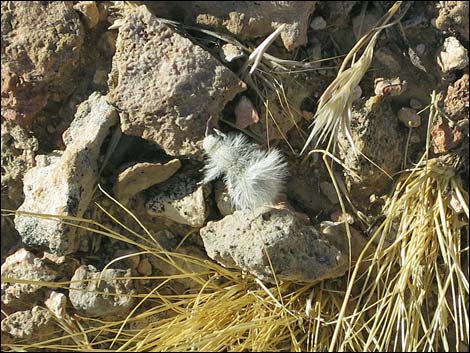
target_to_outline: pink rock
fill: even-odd
[[[255,108],[250,100],[246,96],[242,96],[237,105],[235,109],[236,121],[236,126],[242,129],[247,127],[259,121],[259,116]]]

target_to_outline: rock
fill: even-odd
[[[351,261],[354,262],[357,260],[365,246],[367,241],[354,227],[350,226],[351,239],[349,241],[348,236],[344,222],[333,222],[327,221],[321,223],[321,232],[330,243],[336,247],[345,254],[349,254],[351,251]],[[351,244],[351,249],[349,249],[349,244]],[[369,254],[371,251],[369,248]]]
[[[420,126],[421,124],[421,117],[418,115],[416,110],[411,108],[403,107],[398,112],[398,118],[406,127],[411,128],[415,128]]]
[[[157,185],[149,190],[145,206],[149,215],[165,217],[177,223],[184,224],[194,227],[202,227],[204,224],[209,212],[207,205],[206,200],[210,191],[209,185],[198,185],[194,175],[186,173],[181,173],[164,183]]]
[[[259,116],[253,104],[250,99],[243,95],[236,105],[234,112],[236,117],[236,126],[241,129],[243,129],[249,126],[258,122],[259,120]]]
[[[81,313],[90,317],[109,318],[122,318],[130,311],[134,304],[135,298],[131,296],[135,294],[133,279],[114,279],[118,277],[131,277],[131,270],[123,270],[109,269],[99,272],[91,265],[83,265],[78,268],[71,280],[69,298],[73,306]],[[95,292],[99,292],[107,294],[100,294]]]
[[[143,276],[150,276],[152,273],[152,266],[148,258],[144,258],[139,264],[137,268],[137,272]]]
[[[337,204],[339,201],[336,191],[333,184],[329,182],[320,182],[319,186],[322,192],[329,200],[332,204]]]
[[[461,69],[465,68],[468,64],[468,52],[466,48],[461,45],[457,38],[453,37],[449,37],[444,40],[443,46],[440,49],[437,55],[437,62],[443,72],[446,73],[457,69]]]
[[[278,281],[314,282],[329,278],[339,277],[344,274],[348,266],[347,256],[345,256],[318,233],[315,228],[302,222],[290,211],[286,209],[266,208],[261,207],[252,211],[237,211],[217,222],[209,222],[200,232],[207,252],[210,257],[225,266],[241,268],[266,281],[274,282],[270,262]]]
[[[23,189],[23,178],[25,173],[35,165],[35,158],[39,145],[38,140],[30,132],[14,122],[2,118],[1,131],[1,201],[2,209],[16,210],[24,200]],[[21,239],[14,226],[13,217],[1,217],[1,230],[2,238],[1,255],[2,263],[4,258],[20,247],[22,246]]]
[[[205,135],[206,122],[210,116],[217,117],[227,102],[247,87],[233,73],[207,52],[187,39],[179,35],[162,23],[142,5],[129,11],[123,23],[120,27],[116,45],[116,53],[113,58],[112,70],[108,84],[110,88],[109,99],[120,111],[122,133],[138,136],[157,143],[170,155],[187,155],[203,159],[202,142]]]
[[[84,38],[84,31],[77,14],[73,9],[71,2],[58,1],[48,2],[30,2],[32,3],[4,1],[1,5],[1,59],[2,67],[1,71],[2,81],[1,91],[2,109],[2,117],[13,120],[22,125],[30,125],[35,115],[46,106],[49,96],[57,94],[62,98],[67,97],[75,87],[76,82],[72,78],[79,63],[80,53]]]
[[[235,1],[227,2],[199,1],[193,1],[190,10],[185,13],[185,22],[209,27],[217,29],[225,29],[237,36],[244,38],[255,38],[265,36],[270,34],[283,24],[285,24],[285,28],[280,35],[286,49],[290,51],[307,43],[307,32],[309,24],[309,18],[315,8],[315,1],[301,2],[302,1],[262,2],[239,2]]]
[[[444,1],[440,2],[441,6],[439,12],[439,14],[434,23],[436,27],[442,31],[448,31],[452,33],[459,33],[467,42],[469,39],[469,1]]]
[[[449,118],[455,121],[459,121],[464,119],[468,119],[469,115],[469,74],[467,73],[454,83],[448,87],[447,92],[444,102],[444,109]]]
[[[327,23],[323,17],[321,16],[317,16],[313,18],[310,24],[310,27],[314,30],[322,30],[326,28],[327,24]]]
[[[46,299],[44,304],[45,304],[48,309],[58,318],[64,318],[67,316],[66,309],[67,298],[66,298],[65,294],[54,291],[51,291],[48,298]]]
[[[290,202],[305,212],[311,217],[315,217],[320,213],[328,213],[335,207],[321,191],[319,186],[320,180],[325,179],[320,176],[318,165],[307,165],[305,166],[299,163],[294,165],[290,169],[291,175],[286,184],[286,194]]]
[[[78,144],[83,145],[89,153],[97,154],[101,140],[95,141],[98,137],[104,139],[109,132],[110,127],[114,125],[118,122],[116,112],[111,105],[107,103],[107,97],[98,92],[94,92],[83,102],[78,107],[74,118],[68,129],[64,132],[62,137],[65,144],[68,147],[74,146]],[[93,146],[85,146],[88,143]],[[90,152],[90,147],[94,148]]]
[[[393,78],[388,78],[390,79],[382,78],[376,78],[374,82],[375,87],[374,88],[374,93],[378,96],[397,96],[402,94],[407,88],[407,81],[402,80],[398,77]]]
[[[432,128],[431,132],[433,149],[436,154],[446,153],[460,144],[464,138],[463,132],[457,127],[451,128],[445,124],[441,123],[441,124],[436,125]]]
[[[465,211],[465,210],[462,205],[462,204],[459,200],[455,192],[456,191],[452,191],[450,200],[449,204],[453,211],[458,214],[466,212]]]
[[[358,85],[353,88],[352,97],[352,101],[354,102],[358,100],[362,97],[362,88]]]
[[[35,305],[32,310],[18,311],[6,317],[1,323],[1,330],[17,339],[27,340],[28,343],[39,342],[56,337],[57,337],[57,327],[52,319],[52,315],[49,311]]]
[[[73,8],[78,11],[82,14],[86,24],[89,28],[93,28],[99,23],[100,17],[98,9],[95,1],[78,1],[77,3],[73,5]]]
[[[24,176],[24,188],[25,200],[18,210],[35,213],[82,217],[92,197],[93,189],[98,179],[98,160],[103,142],[112,127],[117,121],[117,115],[114,109],[106,102],[106,98],[95,92],[88,99],[79,106],[74,120],[67,131],[63,135],[63,139],[66,145],[65,151],[51,154],[47,156],[38,156],[36,160],[37,166],[29,170]],[[15,218],[15,226],[25,243],[34,246],[42,246],[47,248],[53,253],[61,255],[71,253],[77,250],[79,246],[79,240],[76,236],[76,228],[61,223],[55,220],[45,219],[18,214]]]
[[[242,50],[237,46],[230,43],[226,43],[228,44],[224,44],[221,48],[220,55],[222,60],[227,63],[231,62],[244,56],[244,54]]]
[[[8,197],[16,205],[15,208],[23,201],[23,184],[22,180],[25,173],[35,165],[35,156],[39,146],[38,141],[30,132],[18,125],[10,121],[3,121],[1,128],[1,162],[2,170],[1,177],[2,201],[5,193]]]
[[[118,175],[113,191],[117,199],[124,204],[125,204],[137,193],[148,188],[153,185],[163,182],[171,177],[181,166],[181,163],[178,159],[174,159],[164,164],[160,163],[150,163],[146,162],[142,163],[138,163],[126,169]]]
[[[374,108],[369,108],[372,98],[367,101],[360,101],[356,104],[353,104],[351,124],[351,131],[354,142],[357,149],[390,175],[400,170],[403,156],[406,136],[400,129],[399,122],[388,101],[384,100]],[[371,194],[380,195],[388,190],[391,180],[385,173],[359,154],[353,151],[344,133],[340,131],[338,135],[340,157],[348,168],[344,170],[346,178],[346,187],[353,201],[366,207],[370,204],[368,199]]]
[[[12,255],[6,258],[5,262],[1,265],[1,274],[2,278],[6,278],[44,282],[53,282],[57,276],[57,272],[46,266],[43,261],[27,250],[23,248],[17,251]],[[37,292],[44,286],[38,284],[12,283],[2,279],[1,288],[2,293],[1,296],[2,303],[9,304],[27,301],[28,302],[34,302],[38,296]]]
[[[215,185],[215,189],[214,191],[216,203],[220,213],[224,216],[226,216],[233,213],[235,210],[231,203],[229,194],[226,188],[224,183],[221,181],[217,181]]]
[[[93,83],[98,86],[101,86],[106,87],[107,83],[108,76],[108,72],[104,70],[97,70],[94,75],[93,78]]]
[[[422,43],[421,43],[417,45],[415,49],[416,49],[416,53],[419,55],[423,55],[424,54],[426,49],[426,45]]]

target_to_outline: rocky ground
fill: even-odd
[[[337,131],[339,142],[337,154],[344,166],[335,165],[335,175],[350,196],[354,209],[347,204],[348,214],[343,214],[333,183],[320,156],[300,157],[320,96],[336,76],[344,56],[394,2],[322,1],[296,2],[106,2],[85,1],[26,2],[4,1],[1,5],[2,110],[1,115],[2,203],[2,277],[48,282],[75,281],[68,289],[1,281],[2,340],[30,339],[40,340],[54,331],[50,315],[78,314],[103,319],[126,316],[134,305],[134,297],[90,293],[96,291],[130,295],[143,291],[137,280],[113,278],[165,274],[166,265],[144,254],[132,256],[104,268],[112,259],[134,253],[136,247],[57,220],[29,216],[21,212],[13,216],[9,210],[92,219],[112,229],[124,232],[96,206],[97,202],[131,228],[125,234],[137,241],[131,217],[109,199],[103,189],[132,211],[165,249],[210,259],[228,267],[245,271],[272,283],[271,264],[280,280],[310,282],[339,277],[347,272],[349,255],[344,232],[319,226],[348,221],[353,230],[353,255],[368,237],[368,227],[379,217],[384,198],[392,188],[396,174],[419,160],[425,148],[431,93],[435,90],[443,118],[432,123],[430,156],[458,155],[461,160],[459,170],[468,192],[469,87],[468,58],[469,34],[468,1],[413,2],[399,24],[384,30],[376,44],[373,61],[355,93],[351,121],[352,136],[358,149],[381,168],[352,152],[342,131]],[[223,181],[201,185],[204,156],[202,145],[208,120],[223,131],[238,131],[263,147],[278,147],[289,162],[289,178],[277,205],[252,211],[233,211]],[[250,75],[246,66],[251,51],[282,24],[282,31],[262,62],[263,66]],[[182,281],[181,292],[192,286]],[[84,281],[100,277],[101,281]]]

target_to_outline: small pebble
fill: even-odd
[[[108,72],[104,70],[97,70],[94,75],[93,79],[93,83],[98,86],[102,86],[106,85],[108,77]]]
[[[466,48],[462,46],[458,39],[454,37],[449,37],[444,40],[443,45],[438,53],[437,58],[437,62],[443,72],[447,73],[453,70],[465,68],[468,64],[468,52]]]
[[[355,86],[357,87],[354,87],[352,95],[352,100],[355,101],[359,99],[360,97],[361,99],[362,94],[362,90],[360,86]]]
[[[255,123],[259,122],[259,116],[257,111],[250,99],[243,95],[236,105],[234,112],[236,117],[236,126],[241,129],[245,128]]]
[[[421,143],[421,138],[418,134],[413,131],[411,134],[410,139],[410,143],[415,144]]]
[[[374,91],[377,96],[397,96],[402,94],[407,88],[407,83],[405,80],[401,80],[398,76],[397,77],[388,79],[384,78],[376,78],[374,83],[375,87]]]
[[[421,124],[421,119],[416,110],[411,108],[410,108],[405,107],[400,109],[398,113],[398,117],[401,122],[406,126],[409,128],[415,128],[420,126]]]
[[[242,50],[238,47],[232,44],[228,43],[224,45],[223,45],[221,49],[220,55],[221,59],[225,62],[231,62],[244,56],[244,54]]]
[[[137,268],[138,273],[144,276],[148,276],[152,274],[152,266],[148,259],[146,258],[144,258],[139,264]]]
[[[57,292],[55,291],[51,291],[48,297],[45,301],[45,304],[48,309],[58,318],[64,318],[66,315],[66,305],[67,300],[66,296],[62,293]]]
[[[451,207],[457,214],[465,212],[464,211],[464,210],[461,203],[458,198],[454,191],[453,193],[452,191],[450,202],[450,205]]]
[[[325,20],[322,16],[318,16],[312,19],[310,26],[313,30],[320,30],[325,29],[327,24]]]
[[[424,44],[419,44],[416,46],[416,50],[417,54],[421,55],[424,54],[426,47]]]

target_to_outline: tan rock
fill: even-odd
[[[164,164],[160,163],[150,163],[146,162],[142,163],[138,163],[128,168],[119,174],[117,180],[113,189],[116,197],[120,201],[125,204],[137,193],[148,188],[153,185],[163,182],[171,177],[181,167],[181,163],[178,159],[174,159]]]
[[[145,6],[141,6],[127,12],[119,29],[112,69],[108,83],[110,90],[108,98],[120,111],[122,133],[135,135],[159,144],[170,155],[186,155],[203,159],[202,142],[205,135],[206,123],[210,116],[217,118],[226,103],[247,87],[232,72],[200,47],[170,29],[149,12]]]
[[[77,13],[72,9],[72,2],[57,1],[49,2],[19,2],[3,1],[1,5],[2,51],[1,67],[2,85],[1,89],[2,111],[2,118],[14,120],[23,125],[30,126],[35,115],[45,107],[50,96],[58,95],[60,99],[66,97],[76,88],[76,82],[73,77],[79,64],[80,53],[84,39],[84,30]]]
[[[444,40],[443,45],[439,51],[437,55],[437,62],[443,72],[446,73],[458,69],[462,69],[467,66],[469,61],[467,49],[459,42],[457,38],[453,37],[449,37]]]
[[[110,130],[117,122],[117,115],[115,111],[106,101],[105,97],[95,93],[79,106],[74,120],[67,131],[63,135],[63,139],[66,145],[66,150],[36,157],[36,166],[26,173],[24,179],[24,188],[25,200],[18,210],[34,213],[82,217],[92,197],[99,171],[98,166],[98,160],[103,141],[107,137]],[[15,217],[15,226],[25,243],[33,246],[44,247],[54,254],[62,255],[74,252],[79,248],[79,239],[76,234],[77,228],[69,226],[56,220],[34,217],[17,213]]]

